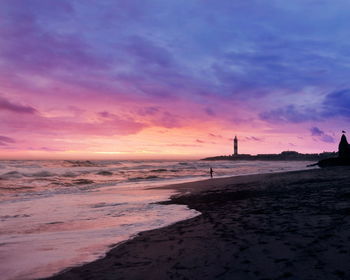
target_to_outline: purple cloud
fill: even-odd
[[[56,152],[61,152],[65,151],[64,149],[49,147],[37,147],[39,148],[33,147],[28,147],[25,149],[29,150],[38,151]]]
[[[143,63],[156,65],[160,67],[168,67],[172,65],[173,61],[172,55],[167,49],[160,46],[151,41],[146,38],[138,36],[135,36],[129,40],[126,46],[126,51],[132,55],[139,60],[139,62]]]
[[[323,131],[317,127],[313,127],[311,128],[310,129],[311,135],[316,137],[320,140],[327,143],[334,143],[335,141],[335,139],[331,136],[327,134]]]
[[[198,147],[201,145],[191,144],[183,144],[171,143],[173,144],[168,144],[165,146],[176,147]]]
[[[324,117],[340,116],[344,117],[348,119],[350,118],[350,89],[342,89],[344,90],[336,91],[332,92],[327,95],[323,103],[325,110],[323,113]]]
[[[0,136],[0,144],[1,146],[5,146],[9,144],[15,143],[16,141],[12,138],[5,136]]]
[[[19,105],[21,104],[16,104],[5,99],[1,97],[0,98],[0,109],[10,111],[15,113],[24,114],[36,114],[37,112],[38,111],[34,108],[29,106]]]
[[[222,135],[211,133],[207,134],[211,137],[218,138],[222,138]]]
[[[284,122],[299,123],[312,120],[317,121],[321,120],[320,116],[315,110],[302,107],[298,107],[294,105],[289,105],[287,106],[260,113],[259,116],[262,120],[274,123],[282,123]]]
[[[180,127],[181,125],[181,123],[179,117],[169,112],[164,112],[161,116],[158,122],[157,120],[154,124],[162,126],[166,128],[171,128]]]
[[[320,136],[324,135],[324,132],[317,127],[312,127],[310,130],[312,136]]]
[[[220,128],[222,123],[228,123],[238,131],[245,126],[251,128],[258,118],[281,127],[287,123],[320,122],[333,117],[350,120],[350,89],[336,90],[348,84],[350,52],[346,45],[350,20],[347,14],[350,4],[345,1],[290,1],[286,4],[279,1],[234,1],[230,0],[208,1],[203,5],[199,0],[188,5],[183,1],[139,1],[135,0],[73,1],[3,0],[0,4],[0,90],[12,99],[0,99],[0,109],[3,113],[4,134],[12,135],[14,131],[22,129],[34,133],[73,133],[104,135],[136,133],[148,126],[171,128],[180,127],[188,123],[207,128],[203,135]],[[95,118],[84,119],[85,115],[77,118],[44,117],[58,115],[50,113],[50,106],[58,101],[62,108],[72,105],[84,107],[87,116],[95,111]],[[322,131],[313,130],[315,138],[329,143],[333,138]],[[32,107],[16,100],[31,100],[32,104],[39,104],[43,117]],[[9,112],[28,115],[23,120]],[[206,121],[218,126],[208,128]],[[127,118],[135,113],[135,119]],[[247,141],[259,141],[248,137]],[[325,97],[324,89],[330,90]],[[262,125],[256,130],[264,129]]]
[[[160,111],[160,108],[159,107],[151,106],[147,106],[149,107],[144,107],[138,110],[138,114],[142,116],[154,116],[156,114]]]
[[[216,116],[216,115],[215,111],[208,107],[204,109],[205,113],[210,116]]]
[[[97,115],[101,117],[97,120],[83,119],[76,119],[76,117],[67,118],[65,117],[50,117],[42,116],[37,114],[31,115],[25,118],[7,118],[2,120],[2,125],[3,129],[10,133],[11,132],[17,132],[32,135],[44,135],[48,137],[55,135],[69,135],[73,136],[80,135],[95,135],[102,136],[125,135],[134,134],[139,132],[147,126],[147,124],[134,120],[133,118],[121,117],[117,115],[106,112],[102,112],[102,116],[99,114]],[[107,118],[103,116],[108,116]]]
[[[99,114],[97,115],[103,118],[113,118],[114,116],[114,115],[106,111],[103,111],[101,112],[96,113]]]
[[[135,110],[136,114],[137,114],[142,117],[146,120],[152,125],[158,126],[166,128],[170,128],[181,127],[183,124],[179,115],[171,113],[172,112],[167,111],[163,111],[161,107],[151,106],[147,106]]]
[[[263,142],[264,140],[264,139],[253,136],[249,136],[251,137],[245,137],[246,140],[250,141]]]
[[[335,91],[327,94],[321,103],[317,105],[317,107],[310,105],[310,107],[304,106],[297,106],[292,104],[282,107],[262,112],[259,115],[260,119],[273,123],[280,123],[284,122],[295,123],[300,123],[310,121],[324,121],[325,119],[337,117],[349,119],[350,117],[350,89],[342,89],[344,90]],[[313,127],[312,133],[317,133],[317,127]],[[329,137],[326,141],[332,141]]]

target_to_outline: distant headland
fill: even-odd
[[[295,151],[284,151],[278,154],[260,154],[256,155],[244,154],[238,154],[209,157],[201,159],[202,160],[214,161],[215,160],[263,160],[267,161],[281,160],[312,161],[317,161],[328,158],[334,158],[338,156],[338,152],[328,152],[308,154],[299,153]]]
[[[267,161],[278,160],[286,160],[291,161],[295,160],[300,161],[318,161],[318,162],[309,166],[318,165],[319,167],[342,166],[350,166],[350,146],[345,135],[346,131],[342,131],[342,135],[338,147],[338,152],[327,152],[311,154],[305,154],[299,153],[295,151],[284,151],[278,154],[260,154],[256,155],[244,154],[238,154],[238,139],[236,135],[233,141],[233,154],[226,156],[220,156],[210,157],[202,159],[203,160],[256,160],[263,160]]]
[[[317,153],[305,154],[294,151],[284,151],[278,154],[259,154],[255,155],[247,154],[238,154],[238,139],[236,135],[233,141],[233,155],[224,155],[204,158],[200,160],[214,161],[215,160],[260,160],[271,161],[286,160],[291,161],[289,160],[302,161],[318,161],[329,158],[334,158],[338,157],[338,152],[329,152]]]

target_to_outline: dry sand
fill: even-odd
[[[273,174],[246,176],[209,180],[170,186],[179,190],[180,194],[172,199],[171,203],[185,204],[201,212],[200,216],[160,229],[145,232],[111,250],[106,257],[89,264],[71,269],[50,279],[141,279],[262,279],[350,279],[350,168],[346,167],[333,168]]]

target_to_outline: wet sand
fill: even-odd
[[[170,186],[180,192],[169,203],[185,204],[201,212],[200,216],[159,229],[145,232],[111,250],[104,258],[82,266],[70,269],[50,279],[195,279],[257,279],[261,280],[276,279],[350,279],[350,167],[336,167],[334,168],[271,174],[246,176],[208,180]]]

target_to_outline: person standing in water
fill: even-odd
[[[209,170],[210,174],[210,177],[213,178],[213,174],[214,172],[212,168],[210,166],[210,172]]]

